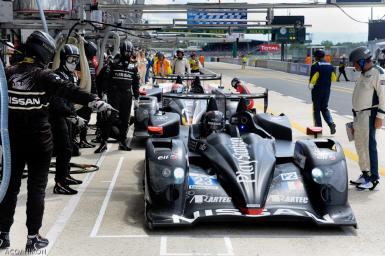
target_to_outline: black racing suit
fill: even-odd
[[[93,65],[92,61],[88,61],[91,79],[91,93],[93,94],[97,94],[96,83],[96,70],[94,64]],[[92,111],[88,106],[84,106],[81,108],[76,112],[78,116],[84,119],[88,122],[89,122],[91,117]],[[79,132],[80,136],[80,141],[87,141],[86,137],[87,135],[87,131],[88,129],[86,125],[85,127],[81,128]]]
[[[79,104],[86,104],[91,101],[95,100],[96,96],[79,91],[78,87],[67,81],[63,80],[51,70],[47,70],[34,63],[22,63],[6,69],[6,75],[8,84],[9,102],[9,132],[11,148],[11,162],[12,166],[10,184],[4,199],[0,205],[0,231],[9,232],[10,228],[13,223],[13,218],[15,211],[17,200],[17,196],[20,190],[22,173],[26,164],[28,168],[28,176],[27,187],[28,191],[27,208],[27,226],[29,235],[37,234],[42,224],[42,220],[44,209],[44,200],[49,168],[53,146],[51,128],[48,119],[48,111],[49,97],[54,96],[60,96]]]
[[[131,112],[132,98],[134,96],[136,100],[139,96],[139,77],[137,65],[126,61],[120,61],[118,62],[111,63],[101,70],[99,76],[102,76],[100,80],[102,84],[101,87],[104,93],[107,93],[108,102],[111,106],[119,111],[120,113],[112,112],[110,118],[103,121],[102,128],[102,140],[106,142],[110,135],[112,126],[119,118],[119,136],[118,140],[121,142],[125,142],[127,135],[130,112]]]
[[[54,144],[54,150],[56,157],[56,168],[55,181],[63,185],[64,185],[69,174],[70,170],[70,164],[73,148],[73,124],[66,118],[76,115],[73,105],[70,101],[61,97],[55,96],[50,99],[49,116]],[[55,72],[63,80],[69,81],[75,85],[78,85],[78,79],[75,75],[62,65]]]

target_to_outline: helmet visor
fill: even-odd
[[[66,58],[66,62],[71,64],[75,63],[78,64],[80,62],[80,58],[77,56],[69,56]]]

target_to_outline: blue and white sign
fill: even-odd
[[[187,15],[187,23],[190,24],[200,25],[201,24],[223,24],[227,25],[240,24],[247,24],[247,9],[222,9],[214,10],[216,9],[208,10],[199,9],[195,10],[188,10]],[[227,21],[231,19],[234,20],[246,20],[244,21]]]

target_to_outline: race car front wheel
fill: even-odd
[[[151,219],[149,218],[148,213],[149,204],[147,200],[145,200],[145,205],[144,216],[145,224],[148,230],[154,230],[153,224]]]

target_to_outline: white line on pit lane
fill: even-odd
[[[96,237],[100,227],[107,208],[112,192],[117,180],[122,164],[124,157],[120,157],[119,161],[115,170],[114,175],[110,184],[104,200],[98,216],[92,231],[90,235],[90,237]]]
[[[330,112],[333,113],[337,113],[337,111],[333,109],[329,109]]]
[[[286,96],[286,97],[300,102],[302,103],[306,102],[304,100],[300,99],[290,96]]]
[[[353,119],[353,116],[349,115],[345,115],[343,116],[349,119]]]
[[[151,236],[145,234],[143,235],[98,235],[93,238],[147,238]]]
[[[56,241],[64,229],[68,221],[71,217],[80,201],[81,198],[97,172],[92,173],[88,173],[84,178],[83,183],[78,190],[78,194],[71,197],[71,198],[56,220],[55,224],[51,228],[47,234],[47,237],[50,242],[47,248],[45,249],[48,256]],[[103,162],[109,149],[107,149],[101,156],[97,161],[95,165],[100,166]]]
[[[225,253],[201,253],[197,252],[191,253],[168,253],[167,250],[167,236],[161,236],[160,249],[160,256],[208,256],[212,255],[223,256],[233,256],[234,254],[233,247],[231,241],[229,237],[223,237],[224,241],[227,252]]]

